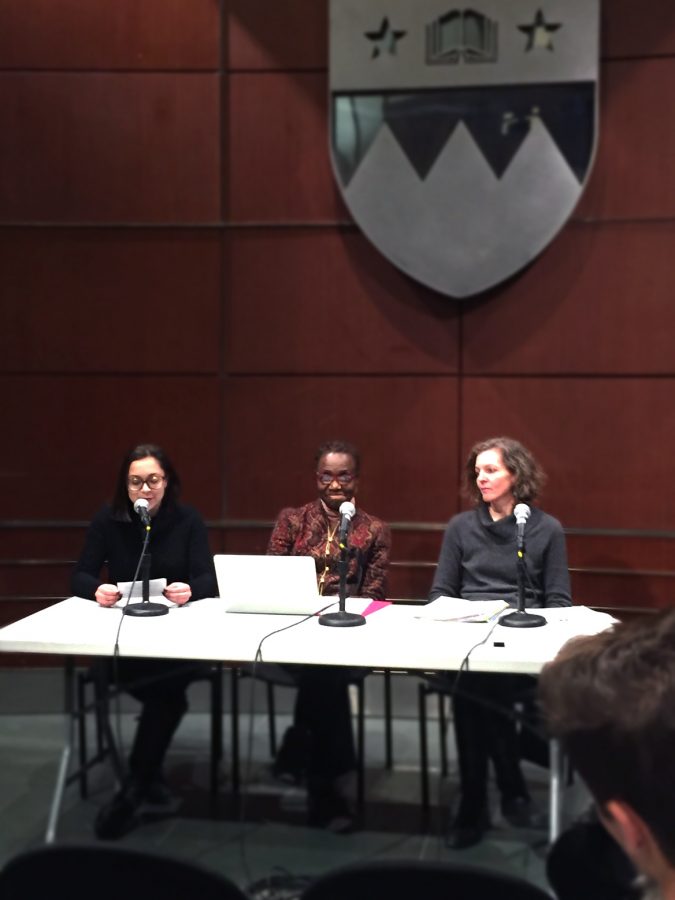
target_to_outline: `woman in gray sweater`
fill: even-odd
[[[520,442],[502,436],[477,443],[471,450],[465,468],[465,487],[475,504],[474,509],[454,516],[447,526],[429,600],[444,596],[478,600],[501,599],[516,607],[518,598],[517,529],[513,512],[516,504],[535,501],[545,476],[530,452]],[[492,759],[501,796],[501,813],[513,826],[531,826],[535,815],[520,767],[518,739],[512,715],[515,698],[527,688],[528,677],[487,673],[462,673],[453,693],[454,722],[461,786],[460,804],[449,839],[450,845],[457,849],[477,844],[490,824],[487,800],[488,761]],[[526,560],[525,607],[571,606],[570,587],[564,534],[559,522],[539,509],[532,508],[526,526]]]

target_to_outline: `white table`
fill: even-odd
[[[213,597],[179,607],[170,606],[168,615],[150,618],[123,616],[119,607],[103,608],[84,598],[72,597],[0,629],[0,651],[75,656],[112,656],[119,627],[119,656],[166,658],[252,663],[263,637],[261,659],[266,662],[340,665],[422,672],[457,671],[470,653],[466,670],[537,674],[570,637],[602,631],[614,621],[610,616],[581,607],[537,611],[546,617],[548,625],[538,628],[507,628],[495,623],[458,623],[420,618],[419,605],[393,604],[368,615],[364,626],[346,628],[322,626],[316,617],[265,615],[227,613],[226,602]],[[47,841],[53,840],[72,750],[72,718],[68,707],[66,740],[47,829]],[[559,749],[553,741],[551,749],[550,836],[554,840],[560,829],[561,770]],[[369,601],[349,600],[346,608],[360,612]]]

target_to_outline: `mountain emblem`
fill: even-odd
[[[468,298],[495,286],[527,265],[552,241],[568,219],[588,181],[597,143],[599,39],[599,0],[478,0],[470,7],[452,7],[442,0],[330,0],[331,156],[336,179],[349,210],[362,231],[389,260],[418,281],[454,298]]]

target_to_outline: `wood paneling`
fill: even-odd
[[[462,386],[462,440],[467,452],[474,441],[504,433],[522,441],[536,456],[549,476],[542,505],[568,526],[604,528],[672,529],[671,492],[664,478],[671,447],[675,445],[675,407],[672,402],[675,379],[532,378],[466,379]]]
[[[298,506],[311,500],[316,494],[313,460],[316,448],[325,440],[342,437],[356,443],[362,454],[361,502],[367,511],[386,520],[433,521],[446,518],[455,510],[457,467],[456,447],[457,389],[455,378],[377,377],[299,377],[295,378],[233,377],[228,380],[225,396],[225,410],[228,435],[225,472],[228,494],[227,516],[234,518],[274,519],[283,506]]]
[[[605,220],[618,218],[627,219],[672,218],[675,214],[675,167],[671,164],[675,154],[675,128],[672,117],[665,112],[675,106],[675,57],[607,63],[602,72],[600,118],[600,140],[593,173],[576,213],[577,217]]]
[[[218,158],[219,146],[219,83],[216,75],[175,75],[4,73],[0,80],[0,222],[201,222],[219,219],[220,185]]]
[[[607,0],[602,4],[602,53],[605,58],[624,57],[666,56],[675,54],[675,7],[669,2],[664,3],[663,0],[644,0],[638,4],[633,0]]]
[[[0,492],[3,497],[3,519],[42,518],[88,519],[112,494],[121,459],[129,447],[145,440],[165,446],[183,480],[185,501],[194,504],[205,517],[218,517],[222,475],[219,460],[218,388],[216,379],[192,377],[120,377],[64,377],[0,376],[4,434],[13,436],[0,450]]]
[[[75,560],[82,545],[86,526],[59,528],[53,527],[3,527],[0,531],[0,559],[5,560],[47,559],[58,560]],[[112,471],[113,481],[116,473]]]
[[[293,230],[237,231],[232,235],[230,289],[227,336],[227,370],[236,373],[456,373],[458,325],[456,307],[406,277],[384,260],[360,234],[351,230]]]
[[[572,573],[571,577],[574,602],[579,605],[616,609],[626,608],[661,609],[674,606],[675,598],[675,579],[651,576],[647,577],[637,576],[614,576]]]
[[[675,328],[675,305],[670,301],[675,280],[675,226],[673,222],[600,225],[570,224],[549,248],[522,276],[506,285],[497,296],[462,306],[463,368],[465,373],[486,374],[526,373],[531,374],[674,374],[675,366],[672,338]]]
[[[327,110],[326,75],[284,72],[269,74],[232,74],[229,79],[230,133],[228,177],[231,219],[236,222],[323,222],[349,219],[339,196],[330,167]]]
[[[0,230],[0,267],[3,283],[3,301],[0,307],[0,372],[217,372],[220,348],[221,251],[219,235],[192,231],[148,231],[71,229]]]
[[[620,569],[629,572],[670,571],[675,573],[675,538],[666,538],[607,535],[569,534],[567,538],[569,561],[571,567],[601,570]]]
[[[219,44],[218,0],[115,0],[3,0],[0,4],[0,68],[49,69],[214,69],[218,66]]]
[[[234,69],[254,69],[258,70],[322,68],[326,66],[327,50],[327,0],[286,0],[282,3],[272,3],[268,0],[226,0],[228,14],[227,21],[229,68]]]
[[[321,440],[342,435],[360,444],[364,460],[361,503],[386,521],[445,522],[459,507],[457,474],[472,441],[501,431],[521,438],[538,456],[551,477],[542,504],[570,527],[673,529],[664,459],[675,442],[673,314],[675,187],[675,10],[657,0],[604,2],[599,152],[589,186],[569,226],[529,268],[485,298],[460,304],[434,296],[393,269],[352,225],[331,173],[329,146],[326,0],[115,0],[0,0],[0,221],[19,226],[1,231],[0,380],[6,440],[0,459],[3,517],[86,519],[111,492],[119,461],[128,444],[148,437],[168,446],[185,481],[185,498],[210,518],[273,519],[282,506],[301,504],[314,497],[313,454]],[[671,602],[673,580],[651,573],[672,570],[672,541],[571,536],[570,556],[574,572],[577,602],[654,606]],[[391,595],[425,596],[443,532],[394,531]],[[81,528],[59,534],[2,532],[6,556],[68,558],[75,556],[83,537]],[[63,570],[1,568],[0,579],[19,592],[54,587]],[[268,529],[212,530],[213,550],[264,550]],[[219,44],[222,33],[229,73],[220,90]]]

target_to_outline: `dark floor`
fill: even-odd
[[[377,858],[407,858],[437,860],[459,860],[517,874],[545,888],[546,830],[512,830],[495,811],[493,826],[481,844],[463,851],[451,851],[445,845],[448,817],[456,790],[456,773],[452,741],[449,778],[441,780],[438,769],[437,722],[429,724],[433,809],[429,821],[423,823],[419,803],[419,739],[412,677],[396,679],[394,698],[394,768],[390,771],[383,767],[384,751],[383,720],[374,707],[367,717],[367,802],[363,826],[353,834],[339,835],[305,826],[304,790],[282,786],[271,777],[266,717],[261,713],[241,715],[241,749],[251,746],[250,760],[243,765],[249,772],[242,801],[237,805],[228,789],[228,763],[225,759],[219,805],[215,815],[210,806],[208,787],[209,716],[203,711],[189,712],[176,735],[167,766],[168,779],[181,804],[174,815],[147,820],[121,840],[124,844],[195,861],[222,872],[246,889],[276,873],[311,877],[348,863]],[[43,699],[46,693],[59,697],[59,675],[54,672],[45,691],[46,676],[0,677],[3,701],[0,705],[0,863],[43,841],[64,733],[64,718],[52,708],[59,701]],[[57,835],[59,841],[92,841],[92,823],[97,810],[115,789],[112,773],[105,763],[92,771],[90,798],[81,800],[76,784],[66,790]],[[532,793],[543,812],[547,807],[547,771],[527,765],[527,774]],[[121,712],[122,741],[127,742],[134,726],[134,712]],[[569,805],[578,809],[585,800],[578,786]],[[278,716],[280,734],[289,720],[288,711]],[[198,711],[203,705],[198,695],[190,705]],[[375,691],[371,705],[376,708],[379,693]],[[42,689],[42,697],[36,700],[36,689]]]

